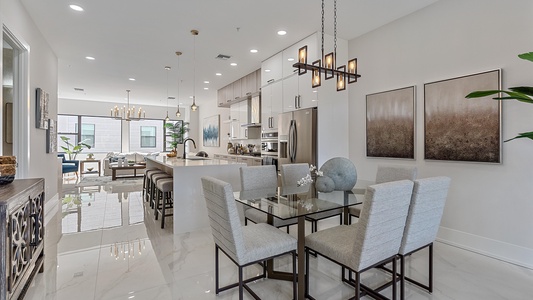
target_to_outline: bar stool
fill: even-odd
[[[143,173],[144,173],[143,182],[143,189],[142,193],[143,197],[144,197],[147,191],[149,185],[148,184],[148,179],[149,174],[155,171],[158,171],[163,172],[160,170],[155,168],[151,168],[149,169],[145,169]]]
[[[149,201],[149,197],[151,194],[151,179],[152,175],[160,173],[164,173],[165,172],[159,169],[151,169],[144,172],[145,176],[143,182],[143,190],[145,198],[146,203],[147,202]]]
[[[167,179],[165,178],[157,180],[157,191],[158,195],[155,202],[155,219],[158,220],[158,214],[161,213],[161,228],[164,228],[165,217],[173,216],[173,213],[167,214],[165,209],[169,209],[173,208],[173,188],[174,182],[172,178]]]
[[[157,190],[156,185],[158,180],[164,178],[172,178],[172,176],[164,172],[160,173],[155,173],[150,176],[150,189],[149,193],[150,201],[149,199],[150,207],[155,209],[155,201],[157,197]]]

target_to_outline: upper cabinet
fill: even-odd
[[[257,70],[241,78],[226,86],[222,88],[217,91],[217,102],[219,107],[230,107],[231,104],[236,103],[240,101],[247,100],[244,98],[260,91],[260,86],[258,85],[260,78],[261,70]]]
[[[292,66],[297,63],[298,57],[298,52],[301,47],[307,46],[307,63],[311,64],[320,57],[319,51],[320,52],[317,40],[317,33],[311,35],[299,42],[282,51],[282,74],[283,78],[290,76],[295,73],[297,73],[297,69]]]
[[[264,86],[275,81],[282,79],[283,75],[282,68],[282,64],[283,56],[281,52],[273,56],[262,62],[261,67],[261,86]]]
[[[282,100],[283,94],[282,85],[282,81],[277,81],[262,87],[261,102],[261,116],[262,114],[261,123],[261,129],[264,131],[276,131],[278,126],[278,115],[283,112],[282,107]]]

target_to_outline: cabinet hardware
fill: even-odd
[[[267,81],[267,83],[271,83],[274,82],[274,79],[271,79]]]

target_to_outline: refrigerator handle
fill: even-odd
[[[298,95],[298,108],[301,108],[301,97],[302,96]]]
[[[298,133],[297,130],[296,121],[294,121],[293,126],[293,153],[292,162],[294,162],[296,161],[297,149],[297,137]]]
[[[296,143],[297,132],[296,131],[296,122],[295,120],[291,120],[289,131],[289,137],[288,141],[289,143],[288,147],[290,162],[293,163],[295,162],[297,146]]]

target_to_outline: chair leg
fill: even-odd
[[[239,283],[239,300],[243,300],[243,267],[239,266],[239,279],[238,277]]]
[[[160,193],[162,193],[158,190],[156,190],[156,196],[154,200],[154,212],[155,220],[158,220],[158,208],[157,210],[159,203]]]
[[[164,228],[165,214],[165,208],[167,200],[169,196],[169,192],[165,192],[164,194],[163,192],[162,200],[161,217],[161,226],[162,230]],[[156,209],[157,211],[157,206]]]
[[[247,226],[248,220],[245,216],[245,226]]]
[[[393,296],[392,294],[392,299],[395,300],[397,299],[397,282],[396,278],[397,274],[397,264],[396,255],[393,259],[392,264],[393,262],[392,268],[393,266],[392,279],[392,290]]]
[[[219,292],[219,250],[218,245],[215,245],[215,289],[217,296]]]
[[[433,244],[432,242],[429,246],[429,286],[428,284],[429,289],[429,293],[432,293],[433,289]]]
[[[297,297],[297,280],[296,261],[296,252],[294,251],[290,254],[292,254],[293,275],[293,299],[296,299]]]
[[[400,299],[403,300],[404,300],[405,296],[405,259],[403,255],[401,255],[400,258]]]
[[[305,251],[306,256],[305,259],[305,297],[308,298],[309,298],[310,294],[309,293],[309,279],[310,275],[309,264],[309,248],[306,248]]]
[[[361,295],[360,294],[360,274],[359,272],[355,272],[355,299],[358,300],[359,300]],[[350,273],[351,275],[351,271],[349,271]]]

